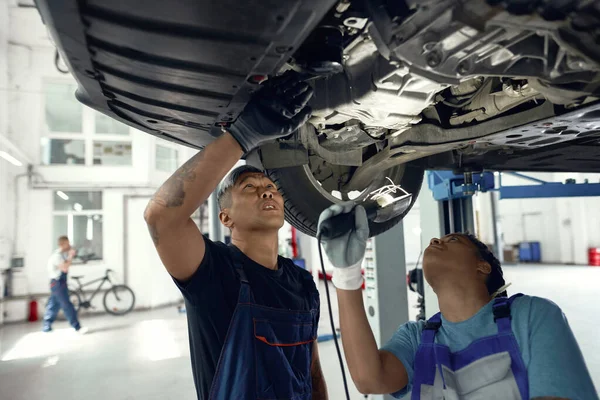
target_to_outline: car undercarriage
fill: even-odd
[[[319,213],[333,202],[360,199],[389,178],[417,197],[425,169],[451,169],[456,171],[507,170],[600,172],[600,1],[547,1],[447,0],[407,1],[364,0],[211,2],[184,0],[167,4],[155,1],[38,1],[37,6],[63,59],[80,85],[76,95],[82,103],[149,134],[200,149],[226,131],[264,80],[292,69],[303,75],[314,88],[312,119],[292,136],[269,144],[246,156],[248,162],[263,166],[286,198],[286,219],[301,231],[314,235]],[[372,223],[371,234],[381,233],[402,219],[403,214],[385,223]]]

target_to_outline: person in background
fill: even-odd
[[[81,327],[76,311],[69,298],[67,283],[67,277],[69,269],[76,254],[76,250],[71,247],[68,236],[61,236],[58,240],[58,248],[50,257],[48,261],[47,268],[50,280],[50,284],[51,294],[48,300],[43,321],[43,332],[50,332],[52,329],[52,324],[55,320],[60,309],[62,309],[65,316],[71,325],[78,333],[83,334],[87,332],[87,328]]]
[[[440,311],[427,321],[404,323],[382,348],[378,348],[368,321],[363,303],[361,266],[369,233],[369,223],[364,207],[348,203],[332,206],[321,214],[319,225],[338,214],[350,213],[354,216],[355,228],[343,236],[322,241],[325,251],[334,267],[332,281],[337,289],[342,341],[349,370],[359,392],[373,394],[391,394],[395,397],[416,400],[451,399],[542,400],[598,400],[598,396],[577,342],[561,309],[551,301],[543,298],[519,294],[507,297],[501,264],[486,245],[470,234],[456,233],[432,239],[423,256],[424,277],[437,295]]]

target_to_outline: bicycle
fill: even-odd
[[[82,284],[81,280],[84,276],[71,276],[71,279],[77,282],[78,287],[74,289],[69,289],[69,297],[77,312],[83,307],[84,309],[94,308],[91,303],[93,299],[107,280],[112,286],[104,293],[103,303],[105,310],[110,314],[119,316],[127,314],[134,308],[135,302],[135,295],[132,289],[125,285],[113,283],[109,275],[113,270],[107,269],[104,276],[89,282]],[[86,297],[83,288],[99,281],[101,282],[89,298]],[[112,304],[116,300],[116,305]],[[124,307],[117,307],[120,305]]]

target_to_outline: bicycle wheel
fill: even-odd
[[[103,302],[105,310],[110,314],[115,315],[125,315],[133,309],[135,304],[135,296],[133,291],[126,285],[115,285],[107,291],[104,296]]]
[[[81,300],[80,296],[76,291],[70,290],[69,291],[69,299],[71,303],[72,303],[74,307],[76,312],[78,313],[81,307]]]

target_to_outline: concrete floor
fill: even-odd
[[[57,322],[51,335],[39,332],[41,324],[7,325],[0,329],[0,398],[15,400],[85,400],[173,399],[182,400],[195,398],[188,353],[188,341],[185,316],[172,307],[165,309],[133,313],[125,317],[98,316],[86,318],[81,322],[91,330],[84,336],[75,335],[64,320]],[[531,266],[505,267],[506,282],[512,282],[510,293],[521,292],[553,299],[564,310],[579,342],[596,385],[600,389],[600,341],[598,337],[600,305],[596,298],[600,285],[600,268],[564,266]],[[341,374],[333,341],[320,343],[321,361],[332,400],[343,399],[343,392]],[[331,332],[323,292],[323,307],[320,334]],[[349,381],[352,400],[364,399]],[[338,305],[334,302],[334,313]]]

